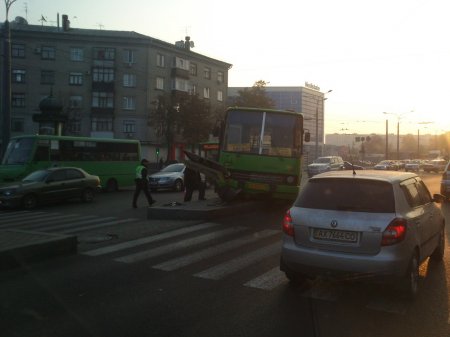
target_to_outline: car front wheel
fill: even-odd
[[[37,206],[38,202],[37,196],[33,194],[27,194],[29,195],[25,195],[22,200],[23,207],[26,209],[33,209]]]
[[[174,188],[173,186],[174,191],[179,192],[183,191],[183,182],[180,180],[176,180],[174,184]]]
[[[83,202],[88,203],[93,201],[95,197],[95,195],[94,191],[90,188],[87,188],[83,190],[81,198]]]

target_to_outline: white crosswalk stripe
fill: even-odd
[[[73,234],[79,233],[105,227],[128,223],[137,221],[140,219],[132,218],[120,219],[116,217],[101,217],[93,215],[67,214],[48,212],[17,211],[18,212],[0,214],[0,230],[11,229],[29,230],[50,233]]]
[[[170,271],[175,270],[194,263],[202,260],[237,248],[257,241],[264,238],[272,236],[279,233],[279,231],[273,230],[264,230],[259,232],[230,241],[190,254],[177,258],[172,259],[158,264],[152,267],[161,270]]]
[[[213,240],[235,233],[245,230],[243,227],[232,227],[202,235],[190,239],[186,239],[155,248],[141,252],[128,255],[115,259],[115,261],[127,263],[131,263],[144,260],[178,250],[180,249],[187,248],[206,242]]]
[[[271,290],[283,284],[287,284],[288,280],[283,272],[281,272],[278,266],[269,271],[245,283],[244,286],[265,290]]]

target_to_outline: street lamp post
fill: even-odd
[[[399,142],[400,136],[399,137],[400,124],[400,120],[404,114],[405,113],[399,114],[387,112],[383,112],[383,114],[388,114],[393,115],[397,117],[397,160],[401,159],[400,158],[399,151],[399,146],[400,140]],[[388,135],[386,130],[386,142],[387,144],[387,139]],[[387,125],[387,120],[386,123]]]
[[[321,98],[322,104],[323,116],[324,114],[324,106],[323,102],[328,98],[324,97],[317,96],[316,104],[315,123],[315,158],[318,158],[319,138],[319,101]],[[325,94],[332,92],[332,90],[328,90]]]

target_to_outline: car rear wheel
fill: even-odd
[[[27,194],[29,195],[25,195],[22,200],[22,204],[25,209],[33,209],[37,206],[38,202],[37,196],[33,194]]]
[[[173,191],[179,192],[183,191],[184,185],[183,187],[183,182],[179,179],[175,181],[173,189],[175,190]]]
[[[404,280],[402,289],[406,297],[406,298],[413,299],[415,298],[418,292],[419,288],[419,260],[417,252],[415,252],[412,257],[410,261],[408,269]]]
[[[443,227],[439,235],[438,247],[437,245],[431,256],[431,259],[434,261],[442,261],[444,256],[445,248],[445,232]]]
[[[87,188],[82,191],[82,195],[81,198],[83,202],[88,203],[93,201],[95,197],[95,193],[91,188]]]

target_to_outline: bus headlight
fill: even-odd
[[[295,177],[293,176],[288,176],[286,179],[287,183],[289,184],[293,184],[295,181]]]

